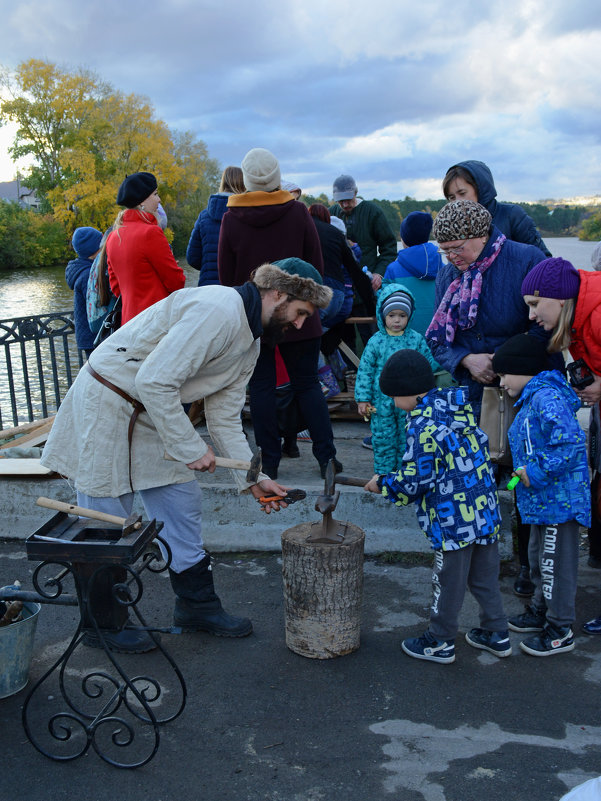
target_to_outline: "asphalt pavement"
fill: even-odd
[[[599,703],[601,679],[601,638],[577,633],[575,651],[541,659],[520,652],[520,635],[511,633],[513,655],[501,660],[467,645],[462,635],[479,621],[473,599],[466,599],[460,622],[456,662],[447,666],[410,659],[399,648],[401,637],[418,635],[426,628],[430,593],[430,555],[425,553],[365,558],[360,648],[352,654],[329,660],[311,660],[293,653],[286,647],[281,562],[278,552],[215,554],[215,585],[228,611],[252,617],[255,633],[238,641],[201,634],[164,634],[161,639],[184,675],[188,696],[183,714],[160,728],[160,742],[154,758],[142,767],[125,771],[104,763],[91,746],[86,755],[69,762],[53,762],[33,748],[22,729],[21,711],[28,689],[0,701],[3,763],[1,785],[3,798],[55,800],[69,798],[169,801],[202,798],[211,801],[476,801],[556,801],[571,787],[601,773]],[[76,608],[44,606],[39,616],[28,688],[48,670],[68,645],[77,622]],[[157,716],[177,707],[177,685],[158,652],[118,658],[124,673],[156,677],[162,693],[154,708]],[[173,600],[169,581],[163,574],[145,574],[140,610],[152,625],[170,626]],[[581,549],[576,628],[601,611],[601,571],[587,567],[587,549]],[[105,658],[98,650],[80,647],[65,671],[64,682],[89,689],[100,684]],[[27,561],[22,541],[0,542],[0,586],[18,579],[29,590],[35,562]],[[57,688],[36,693],[35,736],[47,737],[49,716],[66,708]],[[514,564],[504,565],[501,585],[507,612],[521,612],[521,601],[513,595]],[[65,717],[56,720],[58,737],[70,727]],[[96,672],[94,681],[83,682],[84,675]],[[129,747],[117,747],[125,761]],[[132,753],[145,736],[137,734]]]

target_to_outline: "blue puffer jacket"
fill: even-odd
[[[192,231],[186,253],[186,260],[191,266],[200,271],[198,286],[202,286],[219,284],[217,258],[219,237],[222,218],[227,209],[227,203],[231,193],[218,193],[210,196],[207,208],[200,213]]]
[[[412,317],[411,324],[413,329],[423,335],[430,323],[434,312],[435,280],[439,270],[443,265],[442,257],[438,252],[437,246],[431,242],[401,249],[398,253],[396,260],[390,263],[386,269],[384,276],[384,281],[395,281],[404,284],[411,292],[415,299],[415,311]]]
[[[82,350],[93,350],[95,336],[90,329],[87,316],[86,300],[88,279],[93,260],[78,257],[68,262],[65,272],[65,278],[68,285],[74,292],[74,322],[77,347]]]
[[[517,204],[497,202],[496,197],[497,193],[491,171],[485,163],[475,160],[468,160],[455,165],[468,171],[473,177],[477,186],[478,202],[487,208],[492,216],[494,225],[513,241],[534,245],[543,251],[547,257],[552,256],[531,217]]]
[[[532,524],[549,525],[575,520],[585,527],[590,526],[590,488],[585,435],[575,415],[580,406],[580,400],[561,374],[556,370],[539,373],[527,383],[515,405],[519,410],[509,430],[509,438],[514,468],[525,466],[531,486],[527,489],[521,481],[516,488],[517,503],[523,522]]]
[[[544,254],[537,248],[506,239],[501,248],[498,256],[491,266],[484,272],[477,316],[474,326],[464,330],[457,328],[453,344],[440,343],[427,336],[428,343],[433,354],[442,367],[452,374],[459,384],[468,386],[469,400],[478,415],[482,396],[483,386],[471,378],[469,371],[458,363],[469,353],[494,353],[499,346],[516,334],[531,331],[534,336],[548,338],[541,327],[528,320],[528,309],[521,294],[521,282],[532,267],[544,260]],[[437,309],[450,283],[462,274],[451,264],[446,264],[440,270],[436,280],[435,309]],[[493,226],[490,238],[479,259],[491,255],[493,245],[501,232]],[[557,366],[561,365],[560,358]]]
[[[488,452],[486,435],[476,424],[464,387],[430,390],[408,416],[406,453],[400,470],[381,477],[379,481],[383,496],[400,507],[415,502],[419,524],[430,540],[432,549],[445,551],[458,550],[472,544],[486,545],[496,542],[500,521],[497,493]]]

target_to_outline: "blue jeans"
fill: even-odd
[[[295,394],[312,439],[314,456],[320,464],[327,462],[335,456],[336,451],[333,441],[333,434],[326,401],[320,386],[317,373],[320,344],[320,337],[298,342],[285,342],[278,345],[289,376],[292,390]],[[275,352],[274,348],[262,345],[257,363],[249,384],[250,408],[256,443],[262,450],[262,463],[268,467],[278,467],[281,455],[281,439],[277,421]]]

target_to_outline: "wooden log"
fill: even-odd
[[[363,562],[365,533],[358,527],[347,523],[343,544],[315,543],[306,541],[311,531],[311,522],[303,522],[282,533],[282,563],[285,609],[286,644],[290,650],[302,656],[318,659],[327,659],[348,654],[358,649],[360,644],[360,623],[363,588]]]

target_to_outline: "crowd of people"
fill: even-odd
[[[203,545],[200,489],[190,470],[215,471],[214,448],[200,437],[186,411],[191,402],[203,400],[209,436],[220,455],[251,459],[240,418],[248,389],[254,438],[262,453],[262,474],[251,485],[236,471],[239,490],[264,501],[265,512],[285,509],[286,487],[276,481],[282,455],[299,456],[278,423],[278,386],[288,385],[322,477],[330,465],[341,472],[326,401],[318,373],[320,359],[335,352],[341,341],[356,347],[355,330],[344,322],[350,315],[376,320],[356,326],[362,352],[354,390],[359,413],[369,418],[375,475],[365,488],[399,505],[415,502],[419,522],[435,553],[430,624],[422,636],[403,640],[402,649],[411,657],[443,663],[454,662],[459,612],[468,587],[480,605],[480,625],[466,634],[468,644],[503,658],[510,654],[509,629],[529,635],[520,645],[525,654],[544,656],[573,650],[577,567],[581,527],[589,529],[591,567],[601,567],[601,417],[601,276],[552,257],[530,217],[517,205],[497,202],[492,173],[481,161],[463,161],[449,168],[441,185],[447,202],[437,215],[413,211],[400,223],[401,248],[380,207],[359,197],[355,178],[343,173],[332,182],[333,206],[302,204],[300,186],[282,180],[278,159],[266,149],[253,148],[238,166],[228,166],[191,232],[186,259],[199,272],[198,287],[184,289],[185,279],[164,234],[166,220],[153,173],[141,172],[125,177],[116,199],[122,209],[106,234],[89,227],[76,229],[71,243],[78,257],[67,265],[66,279],[75,292],[75,337],[89,359],[61,405],[41,462],[74,481],[80,506],[126,516],[138,491],[149,516],[164,521],[163,535],[172,553],[170,576],[175,596],[174,625],[237,638],[251,633],[251,621],[225,613],[213,586],[210,558]],[[513,589],[529,601],[523,613],[506,618],[499,589],[498,531],[501,523],[496,486],[507,478],[491,461],[479,417],[485,386],[497,386],[515,401],[517,413],[509,433],[513,464],[520,572]],[[156,647],[152,635],[127,628],[106,634],[113,650],[140,653]],[[96,347],[94,332],[119,297],[122,327]],[[591,407],[589,449],[575,412],[584,404]],[[601,634],[601,616],[583,625],[588,634]],[[567,378],[564,355],[568,350],[578,370]]]

